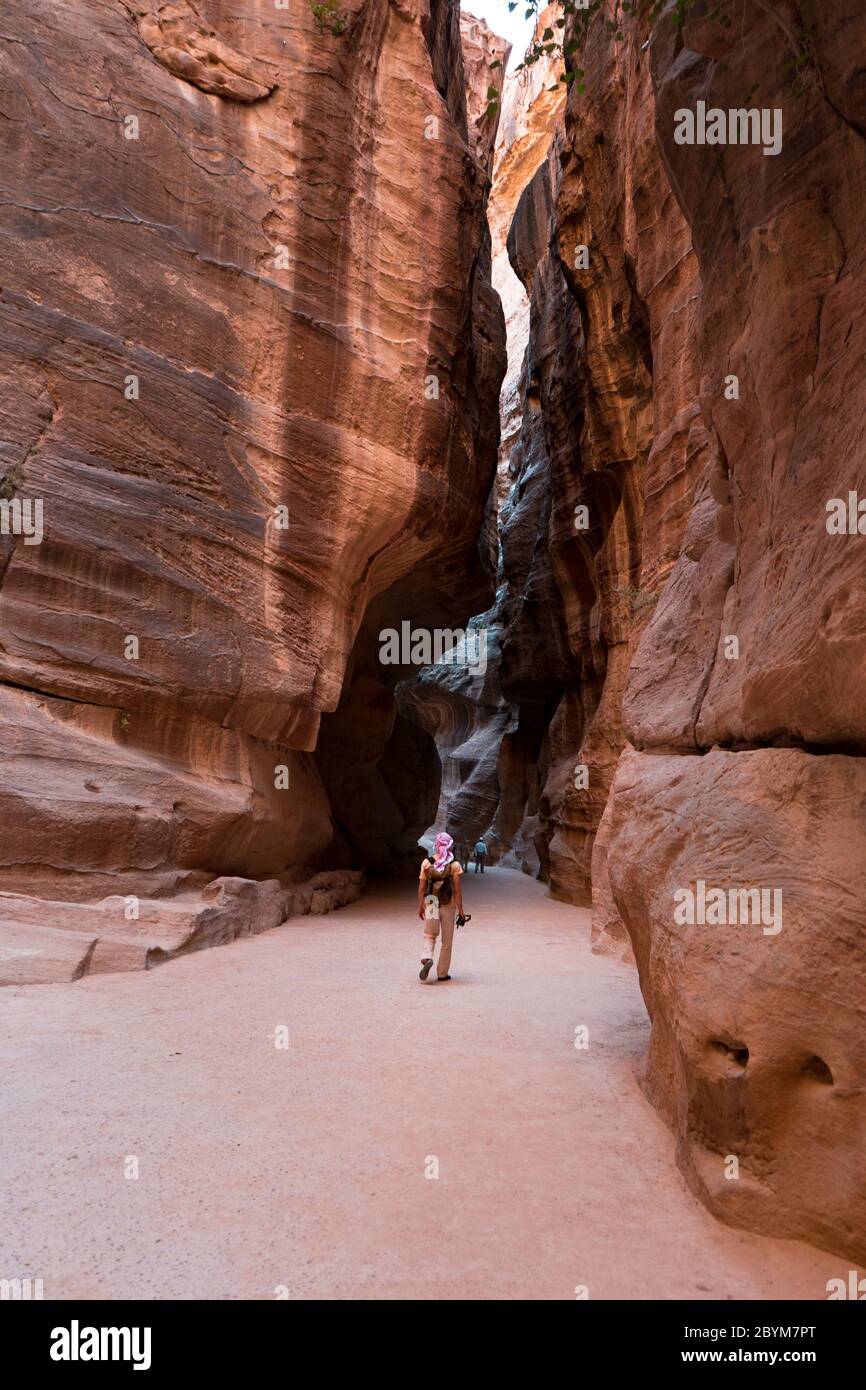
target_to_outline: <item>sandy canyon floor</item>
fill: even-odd
[[[4,1079],[0,1139],[3,1182],[0,1277],[42,1277],[46,1298],[274,1299],[279,1288],[292,1299],[570,1299],[585,1285],[591,1298],[822,1298],[844,1261],[805,1246],[736,1232],[717,1223],[693,1198],[675,1166],[672,1137],[639,1091],[634,1071],[650,1030],[633,970],[590,953],[588,914],[545,897],[543,886],[513,871],[494,870],[467,878],[466,905],[474,920],[457,934],[451,983],[418,982],[420,928],[411,884],[375,886],[361,901],[326,918],[298,920],[265,935],[181,959],[147,973],[96,977],[68,985],[18,987],[0,992]],[[589,1049],[575,1050],[574,1030],[589,1027]]]

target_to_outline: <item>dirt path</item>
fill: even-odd
[[[420,984],[412,886],[378,888],[350,908],[138,974],[0,991],[4,1078],[0,1138],[3,1202],[0,1224],[0,1277],[43,1277],[46,1297],[271,1298],[282,1284],[293,1298],[571,1298],[580,1284],[595,1298],[820,1298],[845,1262],[797,1244],[750,1236],[721,1226],[696,1203],[674,1166],[672,1138],[635,1085],[634,1067],[649,1030],[633,970],[589,954],[587,914],[546,898],[541,885],[502,869],[467,879],[466,899],[474,922],[458,933],[451,984]],[[573,1048],[574,1028],[589,1026],[590,1050]],[[289,1029],[289,1049],[277,1050],[273,1035],[281,1024]],[[139,1178],[124,1177],[126,1156],[138,1157]],[[439,1179],[424,1177],[431,1158],[438,1159]]]

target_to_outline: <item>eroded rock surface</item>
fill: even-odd
[[[154,0],[139,3],[135,0],[121,0],[135,20],[139,34],[156,59],[172,73],[206,92],[243,102],[254,102],[267,97],[277,85],[274,67],[249,58],[220,39],[215,30],[202,23],[198,12],[190,0],[169,4]]]
[[[493,251],[493,283],[502,301],[507,331],[507,369],[501,392],[500,490],[503,494],[509,488],[508,464],[511,448],[520,427],[522,415],[521,375],[529,334],[529,300],[525,289],[510,263],[507,247],[508,232],[518,201],[548,151],[565,102],[565,86],[558,80],[563,70],[562,58],[546,54],[536,63],[510,75],[505,86],[497,138],[489,213]],[[539,17],[534,33],[540,36],[554,19],[555,7],[548,6]]]
[[[513,711],[502,695],[498,679],[500,630],[489,614],[473,621],[467,636],[453,647],[446,660],[430,666],[413,680],[401,684],[397,690],[398,706],[403,714],[433,738],[441,764],[439,802],[423,829],[448,829],[458,850],[471,850],[481,834],[487,830],[491,860],[499,859],[504,838],[491,828],[500,804],[500,763],[503,745],[515,732]]]
[[[492,597],[496,559],[495,515],[488,506],[499,438],[497,396],[505,368],[505,333],[501,303],[491,284],[490,236],[485,215],[496,125],[478,91],[501,83],[502,68],[490,70],[489,63],[507,55],[507,46],[480,21],[463,16],[459,25],[454,10],[451,27],[440,36],[440,49],[434,49],[434,69],[456,125],[463,130],[470,149],[465,165],[474,202],[472,227],[477,234],[475,271],[464,307],[469,327],[466,356],[455,363],[463,393],[451,416],[460,432],[447,437],[449,499],[430,490],[418,500],[417,516],[434,558],[426,559],[422,550],[394,584],[371,603],[354,645],[339,707],[324,719],[316,759],[335,809],[336,835],[328,853],[332,862],[363,863],[371,872],[416,875],[419,861],[418,840],[436,814],[441,778],[440,762],[428,720],[415,721],[395,699],[395,688],[418,674],[418,665],[382,663],[383,633],[402,630],[404,623],[413,632],[459,631]],[[466,53],[468,102],[462,85],[455,91],[452,80],[459,47]],[[440,389],[437,360],[432,357],[428,369]],[[468,472],[463,463],[469,457],[475,466]]]
[[[862,1154],[866,1133],[863,1001],[866,994],[866,904],[860,880],[866,856],[866,764],[862,758],[770,748],[735,752],[718,749],[699,755],[627,754],[619,767],[611,800],[611,842],[608,859],[614,894],[631,936],[653,1029],[646,1069],[646,1088],[677,1134],[679,1161],[699,1195],[724,1219],[771,1234],[806,1239],[861,1261],[866,1253]],[[724,912],[695,910],[693,923],[676,910],[687,891],[706,896],[721,889],[727,900]],[[737,895],[735,921],[728,907],[730,893]],[[732,1155],[739,1167],[737,1180],[730,1178]]]
[[[728,1220],[864,1257],[866,1194],[855,1156],[864,1136],[862,1029],[866,979],[859,889],[866,614],[860,534],[828,534],[828,502],[866,494],[866,466],[856,435],[864,404],[864,242],[858,226],[866,176],[863,83],[838,36],[853,33],[855,7],[841,2],[828,7],[752,7],[734,27],[697,4],[680,33],[670,12],[652,29],[630,20],[618,42],[593,25],[582,55],[587,92],[572,92],[551,158],[523,195],[509,235],[511,258],[532,300],[523,428],[512,461],[533,435],[543,503],[520,546],[522,593],[555,582],[564,641],[525,604],[504,627],[500,679],[506,699],[537,670],[560,672],[564,690],[542,740],[544,788],[532,818],[553,891],[581,902],[592,888],[597,948],[635,954],[653,1027],[646,1086],[677,1132],[682,1167],[703,1199]],[[782,111],[783,148],[769,157],[759,144],[677,144],[676,112],[702,101],[725,110],[740,106],[745,91],[757,107]],[[740,923],[676,924],[676,897],[700,884],[733,893],[778,892],[786,909],[779,933]],[[808,21],[815,37],[796,79],[782,58]],[[741,1180],[725,1179],[725,1159],[739,1159]],[[502,541],[507,572],[511,550],[507,519]],[[585,769],[586,787],[573,785],[574,766]]]
[[[858,437],[866,396],[862,206],[866,183],[866,85],[849,60],[853,31],[866,36],[863,11],[845,1],[824,6],[751,7],[733,32],[698,7],[679,38],[666,20],[651,46],[658,142],[670,180],[689,223],[700,270],[699,403],[709,449],[679,557],[635,654],[625,695],[625,731],[639,750],[622,762],[614,786],[608,865],[615,899],[634,943],[653,1026],[646,1085],[676,1129],[683,1168],[715,1211],[733,1222],[821,1243],[859,1261],[866,1258],[866,1186],[858,1159],[866,1134],[862,1043],[866,985],[862,890],[864,765],[863,686],[866,669],[866,588],[861,535],[828,534],[828,502],[866,491],[866,460]],[[704,147],[675,143],[674,112],[703,100],[727,111],[745,90],[757,107],[782,112],[782,150],[766,157],[759,143]],[[744,924],[675,926],[673,895],[700,882],[730,892],[753,887],[780,894],[784,912],[778,934]],[[796,82],[780,57],[801,41],[805,22],[816,37]],[[742,1181],[723,1180],[725,1154],[740,1156]]]
[[[616,40],[596,18],[579,53],[586,91],[572,87],[549,154],[532,175],[509,222],[508,254],[530,304],[525,356],[502,418],[507,487],[500,509],[500,585],[493,610],[501,656],[471,717],[445,719],[449,683],[439,675],[439,725],[468,731],[467,748],[481,748],[486,730],[510,751],[484,795],[509,808],[510,844],[496,847],[576,904],[593,900],[595,948],[636,958],[653,1028],[646,1087],[677,1133],[680,1162],[699,1195],[724,1219],[865,1258],[866,1190],[856,1161],[866,1135],[862,1047],[866,962],[861,918],[866,590],[859,503],[866,500],[866,460],[861,445],[866,334],[862,209],[866,180],[866,84],[852,52],[863,49],[866,19],[852,0],[799,4],[738,6],[694,4],[682,29],[670,5],[655,26],[629,16]],[[746,105],[782,115],[782,148],[766,155],[761,143],[677,144],[676,113],[702,102],[726,112]],[[729,894],[746,910],[753,892],[777,894],[786,907],[779,932],[746,923],[678,924],[676,898],[701,884]],[[741,1164],[739,1181],[724,1176],[731,1155]],[[460,712],[466,684],[450,692]]]
[[[511,47],[507,41],[492,32],[484,22],[461,10],[460,15],[460,35],[467,101],[467,125],[470,143],[478,163],[490,173],[492,166],[493,153],[500,124],[500,113],[492,97],[497,93],[497,100],[501,98],[508,59]]]
[[[491,617],[502,631],[498,684],[508,714],[508,754],[494,765],[503,815],[488,828],[499,853],[548,880],[555,895],[587,905],[605,875],[602,845],[592,866],[595,839],[623,742],[622,701],[633,646],[674,565],[707,445],[697,402],[697,266],[686,221],[671,192],[654,137],[652,80],[637,31],[623,44],[610,42],[601,29],[592,31],[585,61],[587,92],[566,97],[555,63],[546,60],[507,82],[491,203],[495,280],[503,297],[509,333],[509,364],[501,401],[500,588]],[[608,894],[609,911],[596,933],[599,944],[627,955],[628,936]],[[499,715],[488,723],[492,738],[502,739]]]
[[[71,982],[88,975],[150,968],[181,955],[272,929],[297,916],[321,915],[358,899],[363,886],[362,870],[323,871],[299,882],[222,877],[195,889],[190,878],[176,894],[157,898],[108,895],[100,900],[83,903],[0,892],[0,984]]]
[[[322,715],[337,708],[363,621],[379,595],[391,614],[455,621],[462,590],[468,607],[488,602],[490,581],[476,546],[495,460],[502,333],[499,306],[490,287],[484,205],[488,174],[472,153],[456,4],[348,0],[343,33],[320,32],[308,5],[264,9],[253,0],[107,4],[102,0],[10,0],[0,35],[0,100],[5,146],[0,195],[4,260],[0,362],[0,465],[4,498],[44,501],[42,544],[5,534],[0,542],[0,671],[6,772],[0,792],[5,834],[0,881],[5,892],[44,894],[50,902],[175,891],[225,875],[276,880],[325,863],[336,832],[331,802],[313,757]]]

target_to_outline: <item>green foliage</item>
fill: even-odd
[[[640,619],[647,610],[653,609],[656,605],[660,594],[645,588],[628,585],[615,587],[612,592],[617,595],[622,595],[632,618]]]
[[[23,477],[20,465],[17,464],[12,467],[0,481],[0,499],[5,500],[11,500],[15,495],[21,486],[23,481]]]
[[[805,25],[796,37],[796,44],[789,44],[791,54],[783,66],[783,71],[791,77],[794,90],[801,91],[807,85],[810,76],[818,71],[815,53],[815,39],[816,33],[815,28]]]
[[[488,117],[497,112],[500,105],[500,93],[498,88],[492,84],[487,89],[486,97],[487,103],[485,113]],[[497,60],[489,65],[491,69],[501,67],[501,61]]]
[[[309,0],[310,9],[314,17],[319,34],[329,33],[336,36],[343,34],[348,26],[348,16],[338,7],[338,0]]]
[[[574,0],[558,0],[561,13],[531,44],[522,63],[517,66],[517,71],[530,67],[545,56],[559,57],[567,67],[558,81],[567,85],[573,84],[578,92],[585,92],[584,70],[572,62],[573,55],[582,53],[590,26],[599,13],[603,11],[603,22],[607,32],[618,42],[624,38],[623,21],[625,17],[638,17],[653,23],[659,18],[665,6],[665,0],[590,0],[584,8]],[[689,11],[698,0],[675,0],[674,21],[677,28],[682,28]],[[546,6],[546,0],[526,0],[525,18],[537,18]],[[727,0],[719,0],[716,10],[725,26],[731,23],[730,16],[722,13]],[[507,0],[509,11],[515,11],[520,0]],[[571,32],[567,41],[563,34],[571,19]]]
[[[585,7],[576,0],[553,0],[561,13],[532,40],[523,61],[515,70],[527,69],[546,56],[560,58],[566,69],[559,78],[560,83],[572,84],[579,93],[585,92],[584,71],[574,60],[583,55],[589,30],[597,16],[608,34],[617,42],[625,37],[624,23],[634,18],[654,25],[666,8],[667,0],[589,0]],[[784,36],[790,55],[782,70],[792,75],[794,89],[801,88],[814,79],[821,85],[821,77],[815,58],[814,30],[802,25],[796,27],[765,0],[756,0],[762,10],[772,15]],[[735,0],[717,0],[704,17],[716,21],[725,29],[730,29],[734,22]],[[681,29],[698,0],[674,0],[673,21],[677,29]],[[526,4],[525,17],[538,19],[548,0],[522,0]],[[509,11],[517,10],[520,0],[506,0]],[[488,110],[495,109],[498,103],[489,105]]]
[[[562,13],[531,42],[523,61],[516,70],[530,67],[546,56],[558,57],[566,64],[566,70],[559,79],[564,84],[574,84],[578,93],[585,90],[584,71],[572,62],[573,55],[583,53],[588,32],[597,15],[601,12],[606,32],[619,42],[624,38],[623,21],[626,17],[637,17],[655,23],[665,6],[665,0],[591,0],[584,8],[573,0],[557,0]],[[678,28],[682,27],[689,11],[698,0],[675,0],[674,21]],[[545,0],[528,0],[524,18],[538,17],[545,7]],[[514,11],[519,0],[508,0],[508,9]],[[570,36],[565,40],[564,31],[571,20]],[[718,10],[722,9],[725,0],[719,0]]]

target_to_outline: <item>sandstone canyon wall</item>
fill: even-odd
[[[449,64],[466,55],[468,111],[460,117],[474,157],[464,156],[477,246],[463,306],[471,332],[456,381],[447,389],[453,398],[448,429],[443,435],[446,458],[456,450],[455,428],[471,426],[471,435],[451,463],[446,493],[429,487],[417,500],[417,522],[430,548],[429,560],[406,555],[404,575],[370,603],[353,647],[338,709],[323,719],[316,759],[333,808],[337,834],[327,853],[332,864],[363,864],[370,873],[417,876],[420,838],[436,813],[442,766],[430,728],[402,705],[397,694],[401,682],[417,673],[417,662],[382,663],[382,632],[428,632],[457,630],[491,596],[495,571],[495,537],[488,506],[498,444],[497,392],[505,369],[505,335],[501,304],[491,284],[491,250],[486,210],[497,122],[477,94],[502,83],[503,67],[490,71],[491,62],[506,59],[509,46],[473,17],[450,12],[455,36]],[[431,355],[423,380],[440,394],[447,387],[440,377],[442,358]],[[455,212],[455,235],[461,236]]]
[[[508,47],[446,0],[349,0],[331,28],[302,5],[266,11],[251,0],[9,0],[0,33],[3,279],[0,295],[0,502],[44,501],[44,536],[0,535],[0,716],[3,740],[0,979],[52,980],[143,965],[357,894],[361,872],[414,870],[417,839],[436,817],[467,844],[484,832],[495,858],[543,878],[557,897],[592,906],[595,948],[634,957],[653,1028],[644,1085],[677,1136],[679,1162],[696,1192],[723,1219],[865,1259],[866,765],[866,590],[857,499],[866,497],[864,394],[865,17],[857,0],[704,0],[626,16],[615,33],[597,12],[566,63],[583,74],[564,91],[555,58],[505,82],[500,125],[482,97]],[[677,112],[703,103],[782,112],[782,146],[676,143]],[[469,660],[469,639],[426,670],[380,660],[381,632],[402,626],[484,633],[484,665]],[[709,887],[747,915],[741,923],[682,915]],[[780,914],[747,919],[766,894]],[[846,522],[827,529],[834,498]]]
[[[487,751],[471,761],[473,796],[465,785],[439,807],[458,830],[485,835],[495,856],[546,879],[555,895],[587,906],[595,895],[598,944],[630,956],[627,933],[612,902],[605,912],[603,863],[592,873],[593,849],[623,742],[621,706],[631,651],[677,556],[692,488],[703,463],[696,352],[697,268],[687,224],[667,182],[653,127],[654,96],[641,30],[614,44],[599,24],[591,29],[584,60],[587,90],[566,100],[555,57],[546,58],[507,81],[490,209],[494,243],[494,277],[507,313],[509,362],[501,400],[499,578],[496,605],[477,621],[490,628],[495,668],[484,689],[496,692],[496,717],[484,703],[475,711],[470,742],[439,742],[448,781],[448,761]],[[429,671],[416,686],[430,727],[467,729],[465,697],[448,717],[434,707],[449,704],[454,675],[446,670],[440,683]],[[578,272],[574,255],[586,246],[589,264]],[[556,7],[541,16],[536,32],[544,32]],[[585,508],[587,524],[577,529],[577,508]]]
[[[866,853],[866,730],[863,716],[866,669],[866,574],[862,533],[830,534],[827,503],[866,492],[861,420],[866,406],[863,199],[866,192],[866,83],[862,64],[866,16],[852,0],[825,4],[747,4],[734,27],[698,5],[679,37],[669,20],[660,25],[651,47],[658,145],[671,186],[689,224],[700,276],[700,311],[695,339],[706,459],[694,490],[680,554],[633,657],[623,700],[624,731],[631,744],[613,783],[607,856],[613,897],[633,942],[653,1028],[646,1085],[675,1128],[683,1169],[717,1214],[767,1232],[810,1239],[860,1261],[866,1258],[866,1187],[862,1159],[866,1137],[866,897],[861,876]],[[674,114],[703,100],[725,110],[747,104],[783,112],[782,149],[768,158],[756,144],[707,148],[675,142]],[[759,888],[780,897],[773,925],[676,923],[672,895],[700,883],[727,891]],[[740,1180],[725,1180],[725,1155],[739,1156]]]
[[[0,701],[4,758],[0,876],[8,978],[63,978],[202,939],[202,918],[223,903],[219,939],[232,932],[232,903],[274,897],[267,921],[289,910],[303,880],[302,908],[357,891],[358,872],[311,877],[348,861],[328,848],[341,833],[319,727],[370,650],[358,641],[369,615],[453,621],[488,599],[490,561],[477,544],[497,451],[496,396],[504,364],[501,313],[490,286],[485,204],[491,118],[468,120],[458,12],[452,0],[347,0],[343,29],[318,26],[308,4],[266,8],[252,1],[9,0],[0,35],[3,278],[0,370],[3,500],[44,502],[42,543],[4,531],[0,556]],[[374,772],[396,717],[386,708],[378,746],[363,750]],[[262,914],[237,908],[239,931]]]
[[[644,1084],[677,1135],[679,1162],[696,1191],[724,1219],[770,1233],[808,1239],[859,1261],[866,1257],[864,1012],[866,1008],[866,794],[863,715],[866,660],[865,517],[858,532],[858,500],[866,498],[866,460],[859,435],[866,396],[863,201],[866,173],[865,15],[855,1],[695,4],[681,26],[671,4],[656,22],[627,16],[616,38],[596,15],[579,45],[582,74],[515,209],[502,219],[493,182],[491,224],[508,223],[507,252],[529,300],[528,334],[505,296],[511,339],[502,414],[499,586],[495,604],[475,620],[491,629],[491,670],[432,669],[400,697],[437,736],[447,772],[440,811],[472,838],[484,831],[496,854],[547,880],[554,895],[593,906],[594,948],[635,957],[653,1027]],[[677,111],[709,107],[781,112],[782,148],[766,156],[761,143],[677,144]],[[744,911],[739,921],[678,921],[677,904],[713,887]],[[779,918],[753,918],[759,896],[782,905]]]

